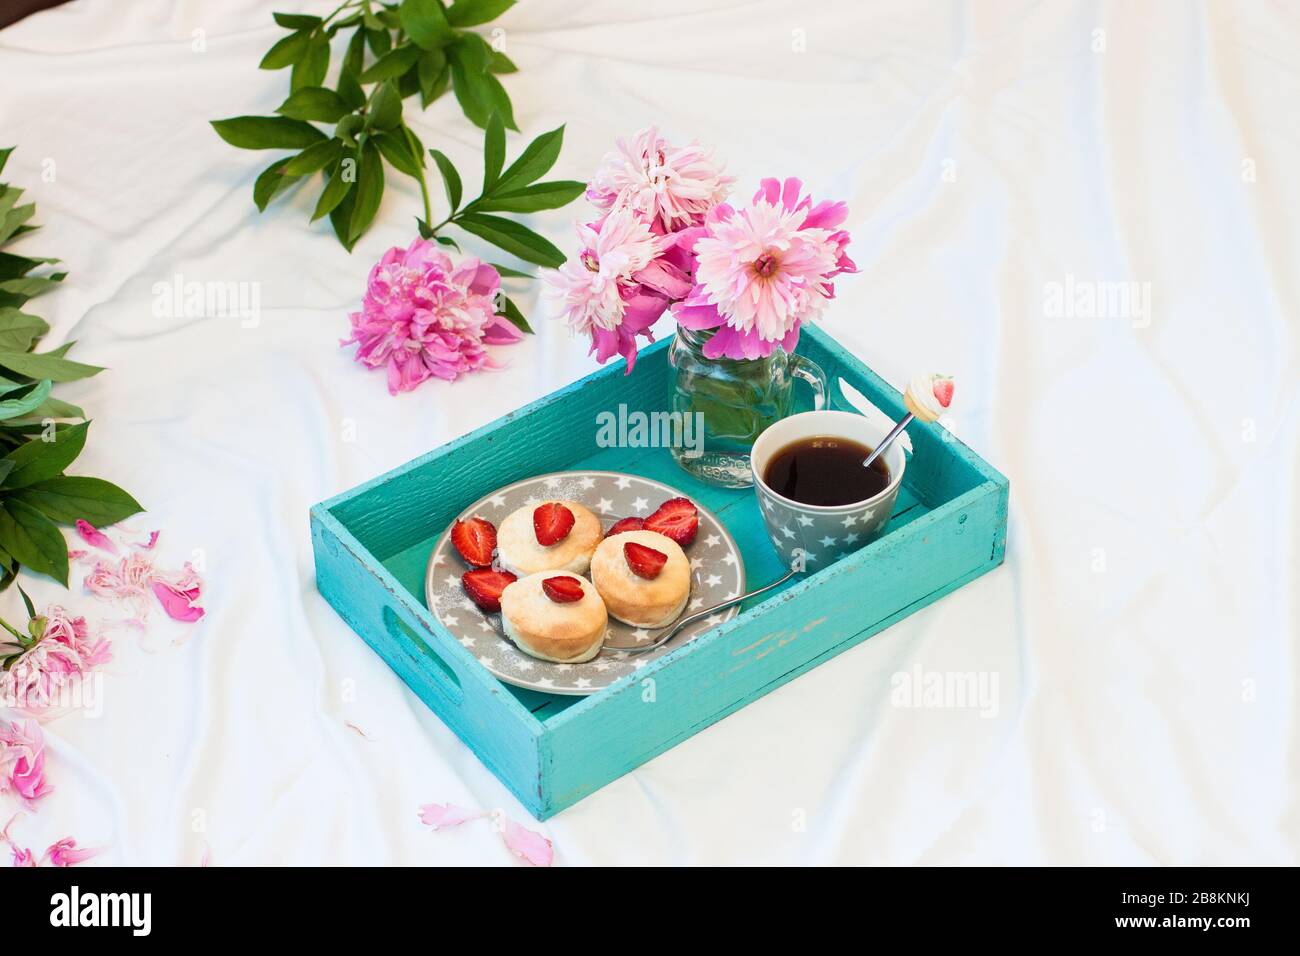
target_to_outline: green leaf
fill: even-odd
[[[335,123],[351,111],[342,96],[333,90],[317,86],[301,88],[294,92],[275,111],[284,116],[299,120]]]
[[[367,26],[364,32],[367,43],[376,57],[382,56],[391,49],[392,40],[389,31],[378,18],[374,18],[375,27]]]
[[[0,420],[6,420],[28,415],[41,406],[49,396],[52,384],[49,379],[42,379],[27,386],[23,389],[9,393],[0,402]]]
[[[25,301],[52,289],[66,277],[66,273],[61,272],[45,276],[29,276],[0,282],[0,292],[4,299],[18,297]]]
[[[20,563],[33,571],[50,575],[66,587],[68,579],[67,543],[61,531],[52,521],[24,502],[7,499],[0,503],[0,547]]]
[[[313,222],[335,210],[354,187],[356,179],[356,159],[355,152],[349,150],[342,155],[323,191],[312,216]]]
[[[8,498],[23,501],[54,521],[70,525],[81,519],[97,526],[112,525],[143,510],[142,506],[129,494],[118,486],[100,478],[77,476],[59,476],[16,490]]]
[[[457,171],[447,156],[437,149],[430,149],[429,152],[436,164],[442,177],[444,187],[449,204],[451,213],[456,212],[459,208],[462,195],[462,184]]]
[[[475,211],[500,211],[525,213],[548,209],[559,208],[573,201],[586,190],[586,183],[574,181],[551,181],[536,184],[504,193],[498,192],[487,198],[478,200],[470,207]]]
[[[16,147],[8,147],[10,148],[0,149],[0,171],[2,173],[9,157]]]
[[[489,194],[499,177],[504,164],[506,150],[504,125],[501,113],[494,111],[488,121],[486,129],[484,145],[484,174],[482,191],[483,195]]]
[[[294,30],[311,30],[322,23],[322,18],[318,16],[302,14],[293,14],[276,12],[272,14],[276,23],[282,27]]]
[[[337,125],[335,129],[335,136],[348,145],[354,147],[360,146],[356,138],[365,127],[366,119],[358,112],[344,117]]]
[[[0,244],[21,233],[25,230],[23,223],[27,222],[35,213],[35,204],[27,204],[22,206],[17,206],[4,215],[3,220],[0,224]]]
[[[415,44],[427,50],[444,46],[454,35],[448,22],[447,16],[438,0],[403,0],[399,10],[402,27]]]
[[[298,176],[285,176],[285,168],[288,163],[288,159],[281,159],[271,164],[263,170],[254,183],[253,195],[254,201],[259,211],[263,211],[272,199],[298,180]]]
[[[407,72],[424,54],[423,50],[415,44],[408,43],[397,47],[385,54],[359,76],[360,82],[367,84],[383,80],[396,78]]]
[[[4,478],[3,487],[7,489],[22,487],[58,476],[73,462],[83,449],[90,422],[82,422],[56,432],[55,440],[47,441],[42,437],[27,442],[12,451],[5,458],[13,462],[13,470]]]
[[[487,263],[497,271],[502,278],[512,278],[535,279],[535,275],[495,263]]]
[[[40,265],[60,262],[57,258],[19,256],[11,253],[0,252],[0,279],[6,280],[23,277],[34,268]]]
[[[533,334],[533,330],[515,303],[507,296],[504,301],[504,309],[500,314],[504,315],[508,320],[523,332],[527,334]]]
[[[514,5],[515,0],[457,0],[447,12],[447,19],[453,26],[464,27],[486,23],[494,19]]]
[[[477,73],[467,69],[460,58],[452,58],[450,69],[453,90],[465,116],[478,127],[485,128],[493,111],[492,96],[485,74]]]
[[[558,157],[562,146],[564,125],[542,134],[532,141],[520,156],[502,175],[496,191],[500,193],[519,189],[535,181],[549,171]]]
[[[489,63],[489,68],[490,72],[498,74],[508,74],[517,72],[518,68],[510,58],[501,51],[493,50],[491,56]]]
[[[58,419],[85,418],[84,412],[81,408],[54,397],[51,397],[25,417],[12,419],[7,422],[8,426],[13,427],[27,425],[34,425],[43,426],[46,419]]]
[[[291,92],[307,87],[322,86],[327,73],[330,59],[330,49],[328,41],[324,35],[314,34],[310,40],[304,55],[293,67],[290,86]]]
[[[374,142],[385,159],[397,170],[417,180],[423,180],[421,168],[412,151],[409,143],[402,131],[384,131],[373,137]]]
[[[329,214],[330,222],[336,236],[345,249],[351,252],[355,243],[349,239],[348,229],[355,203],[356,190],[352,188]]]
[[[444,91],[449,80],[449,73],[446,56],[441,49],[427,51],[421,56],[417,66],[417,76],[420,88],[422,107],[426,107]]]
[[[517,132],[518,128],[514,119],[512,105],[506,90],[495,76],[487,72],[482,78],[492,109],[501,116],[505,127]]]
[[[32,348],[34,343],[49,331],[49,326],[42,318],[24,313],[14,308],[0,308],[0,350],[19,352],[25,352]]]
[[[455,224],[473,234],[526,261],[553,268],[563,264],[566,256],[549,241],[516,222],[496,216],[474,213],[465,213],[454,220]]]
[[[488,69],[492,50],[484,38],[476,33],[467,32],[458,34],[449,48],[449,56],[454,60],[459,60],[467,70],[473,73],[485,73]]]
[[[366,95],[354,73],[349,68],[343,68],[340,72],[336,88],[338,93],[352,110],[358,110],[366,104]]]
[[[24,589],[19,584],[18,588],[28,615],[29,619],[37,616],[35,608],[31,599]]]
[[[282,38],[268,51],[259,64],[259,69],[270,70],[278,70],[294,64],[306,51],[310,34],[305,31],[299,31]]]
[[[364,31],[358,30],[354,34],[346,50],[342,65],[342,69],[351,73],[354,78],[359,77],[363,71],[365,44]]]
[[[288,177],[296,177],[308,175],[326,167],[337,159],[343,148],[342,143],[336,139],[328,139],[312,145],[287,161],[284,172]]]
[[[104,369],[68,360],[52,353],[37,354],[7,350],[0,350],[0,366],[18,374],[34,378],[48,378],[56,382],[70,381],[91,376]]]
[[[281,116],[242,116],[210,122],[214,129],[228,143],[239,148],[252,149],[302,149],[326,138],[318,129],[306,122]]]
[[[370,225],[379,207],[384,189],[384,177],[382,161],[374,142],[367,142],[363,148],[357,170],[357,187],[355,192],[354,207],[348,225],[348,241],[354,244]]]
[[[401,122],[402,110],[402,99],[391,79],[380,84],[370,99],[368,119],[371,128],[382,130],[392,129]]]

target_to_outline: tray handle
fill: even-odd
[[[382,611],[382,622],[385,629],[407,659],[409,664],[427,679],[428,684],[433,687],[451,704],[458,705],[463,701],[464,694],[459,677],[451,665],[439,655],[421,633],[422,628],[407,622],[391,606],[385,605]]]

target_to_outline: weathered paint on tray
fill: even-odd
[[[433,543],[465,502],[521,478],[551,470],[597,468],[641,474],[673,485],[718,513],[740,545],[749,581],[758,584],[784,572],[765,533],[753,493],[703,485],[676,467],[664,449],[598,448],[595,413],[626,403],[630,411],[669,409],[665,342],[640,353],[637,371],[626,379],[620,362],[311,510],[319,590],[349,623],[537,817],[546,818],[744,705],[1003,562],[1009,486],[1003,477],[941,428],[915,423],[909,428],[914,448],[893,518],[881,536],[854,554],[743,606],[742,614],[598,694],[583,698],[558,697],[510,687],[497,681],[435,621],[423,604],[423,570]],[[843,376],[889,414],[902,415],[901,396],[817,328],[808,328],[799,348],[835,378]],[[652,679],[655,703],[641,699]]]

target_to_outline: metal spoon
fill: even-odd
[[[876,458],[880,456],[897,437],[902,434],[907,425],[914,419],[913,413],[909,412],[906,416],[898,422],[885,438],[880,442],[863,463],[863,467],[870,467]]]
[[[652,643],[630,647],[621,647],[606,645],[602,650],[627,654],[636,654],[646,652],[661,646],[670,640],[684,628],[707,617],[720,609],[724,609],[744,600],[771,590],[786,582],[804,569],[800,562],[796,562],[789,572],[780,578],[762,587],[731,598],[678,620],[673,624],[668,626]]]

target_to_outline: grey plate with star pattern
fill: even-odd
[[[603,652],[582,664],[560,664],[538,660],[522,652],[504,635],[499,614],[487,614],[470,601],[461,587],[460,578],[467,568],[450,542],[450,526],[433,548],[426,576],[426,598],[429,608],[448,631],[478,658],[481,664],[503,682],[544,693],[589,696],[738,613],[736,605],[687,628],[662,647],[636,656]],[[467,507],[457,516],[460,520],[477,514],[498,526],[506,516],[519,507],[533,507],[547,500],[565,499],[580,502],[597,514],[607,530],[618,519],[631,516],[646,517],[666,499],[683,496],[681,492],[663,483],[633,475],[606,471],[570,471],[543,475],[506,486]],[[745,590],[744,566],[738,546],[717,517],[697,503],[700,525],[696,539],[685,551],[691,564],[691,596],[685,614],[737,596]],[[629,646],[650,642],[652,633],[611,619],[606,645]]]

